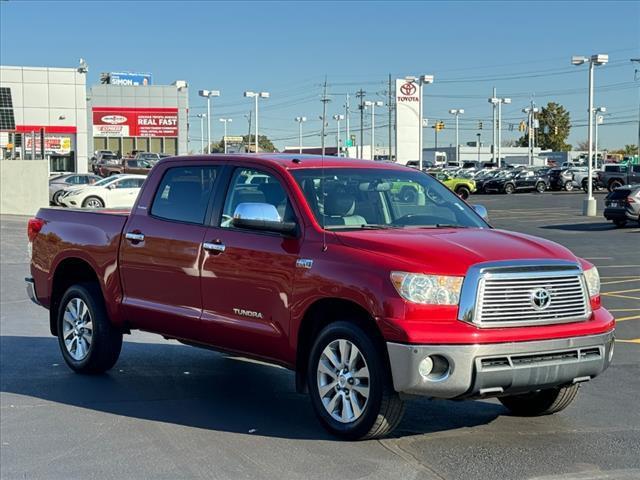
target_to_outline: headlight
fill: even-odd
[[[428,275],[404,272],[391,272],[391,281],[401,297],[413,303],[423,304],[446,305],[458,305],[463,277]]]
[[[590,297],[594,297],[600,295],[600,281],[599,272],[595,266],[583,272],[586,280]]]

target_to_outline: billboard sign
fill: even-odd
[[[178,137],[178,108],[126,107],[94,107],[92,111],[93,123],[93,137],[100,137]]]
[[[419,110],[420,100],[420,89],[417,82],[409,82],[404,79],[396,79],[396,145],[397,155],[396,160],[398,163],[405,164],[411,160],[419,160],[419,136],[421,132],[420,125],[420,114]]]
[[[65,136],[46,135],[44,140],[45,142],[45,154],[68,154],[71,150],[71,137]],[[24,134],[23,139],[23,148],[27,151],[32,151],[34,144],[35,139],[35,149],[38,153],[41,148],[41,141],[39,133],[33,136]]]
[[[152,75],[149,73],[116,72],[115,72],[109,72],[109,84],[116,85],[136,86],[147,85],[152,85]]]

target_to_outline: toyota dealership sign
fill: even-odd
[[[419,110],[420,100],[420,91],[417,82],[409,82],[404,79],[396,79],[396,143],[397,155],[396,160],[398,163],[405,164],[410,160],[419,160],[419,136],[420,132],[419,125],[420,114]]]
[[[94,107],[92,111],[93,119],[93,137],[178,137],[178,108],[122,107]]]

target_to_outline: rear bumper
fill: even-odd
[[[632,212],[625,208],[606,207],[603,213],[605,219],[610,220],[637,220],[638,216]]]
[[[25,277],[27,295],[29,299],[37,305],[41,306],[41,304],[38,300],[37,298],[34,279],[31,277]]]
[[[603,334],[559,339],[509,343],[464,345],[413,345],[388,342],[387,346],[395,390],[402,393],[449,399],[499,395],[524,392],[585,381],[593,378],[604,371],[610,363],[613,351],[614,330]],[[423,363],[421,372],[421,363],[427,357],[431,358]]]

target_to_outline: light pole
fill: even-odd
[[[480,164],[481,154],[481,133],[478,133],[476,134],[477,138],[477,143],[478,151],[477,156],[478,164]]]
[[[244,96],[248,98],[255,98],[255,132],[254,136],[255,144],[255,153],[259,153],[259,138],[258,140],[259,132],[259,98],[270,98],[270,92],[261,92],[245,91]]]
[[[492,97],[488,98],[488,102],[492,104],[492,130],[493,136],[491,152],[492,154],[492,162],[496,164],[496,142],[497,144],[496,137],[496,107],[498,103],[498,99],[496,96],[496,89],[494,86]]]
[[[639,90],[639,94],[638,115],[638,134],[637,149],[637,153],[639,161],[640,161],[640,88]],[[640,79],[638,75],[639,72],[640,74],[640,69],[636,69],[634,75],[634,80],[636,80]],[[637,63],[640,64],[640,58],[632,58],[629,60],[633,63]]]
[[[345,120],[345,115],[340,114],[336,114],[332,116],[335,121],[336,119],[337,125],[336,145],[337,147],[337,156],[340,157],[341,151],[340,144],[341,146],[340,135],[340,128],[341,120]]]
[[[455,116],[455,120],[456,132],[455,136],[456,142],[456,161],[459,167],[460,166],[459,145],[459,115],[464,114],[464,109],[451,109],[450,108],[449,113]]]
[[[299,117],[295,117],[295,121],[299,123],[299,153],[302,154],[302,125],[305,121],[306,123],[307,118],[303,116],[297,116]]]
[[[208,115],[203,113],[201,114],[197,114],[197,117],[200,118],[201,142],[201,153],[204,153],[204,120],[207,116]]]
[[[594,108],[595,122],[595,127],[594,150],[594,157],[595,167],[598,168],[598,125],[604,123],[604,115],[603,115],[606,111],[606,107],[601,107]]]
[[[572,56],[572,65],[580,65],[589,62],[589,83],[588,106],[588,186],[587,198],[583,202],[583,215],[588,216],[596,216],[596,201],[593,195],[593,187],[592,183],[593,179],[593,140],[592,136],[593,132],[593,76],[594,66],[605,65],[608,61],[608,54],[595,54],[590,57],[578,56]]]
[[[522,112],[527,114],[528,122],[528,163],[531,167],[533,158],[534,146],[533,134],[535,122],[535,114],[539,112],[539,110],[536,106],[535,108],[532,100],[531,105],[532,106],[522,109]]]
[[[418,151],[419,170],[422,171],[423,167],[423,85],[428,84],[432,84],[434,81],[434,75],[422,75],[417,78],[412,76],[405,77],[405,80],[412,83],[418,80],[419,88],[419,110],[418,121],[419,133],[418,142],[419,146]]]
[[[207,98],[207,153],[210,153],[211,145],[211,97],[220,97],[220,91],[216,90],[199,90],[199,96]]]
[[[226,155],[227,151],[227,124],[228,122],[232,122],[232,118],[220,118],[219,121],[224,123],[224,135],[223,139],[224,147],[224,152]]]
[[[502,129],[501,121],[502,117],[501,116],[502,104],[511,104],[511,98],[498,98],[498,120],[497,143],[497,163],[498,169],[501,165],[501,127]]]
[[[365,101],[364,104],[365,107],[371,107],[371,160],[375,160],[375,106],[383,106],[383,101]]]

